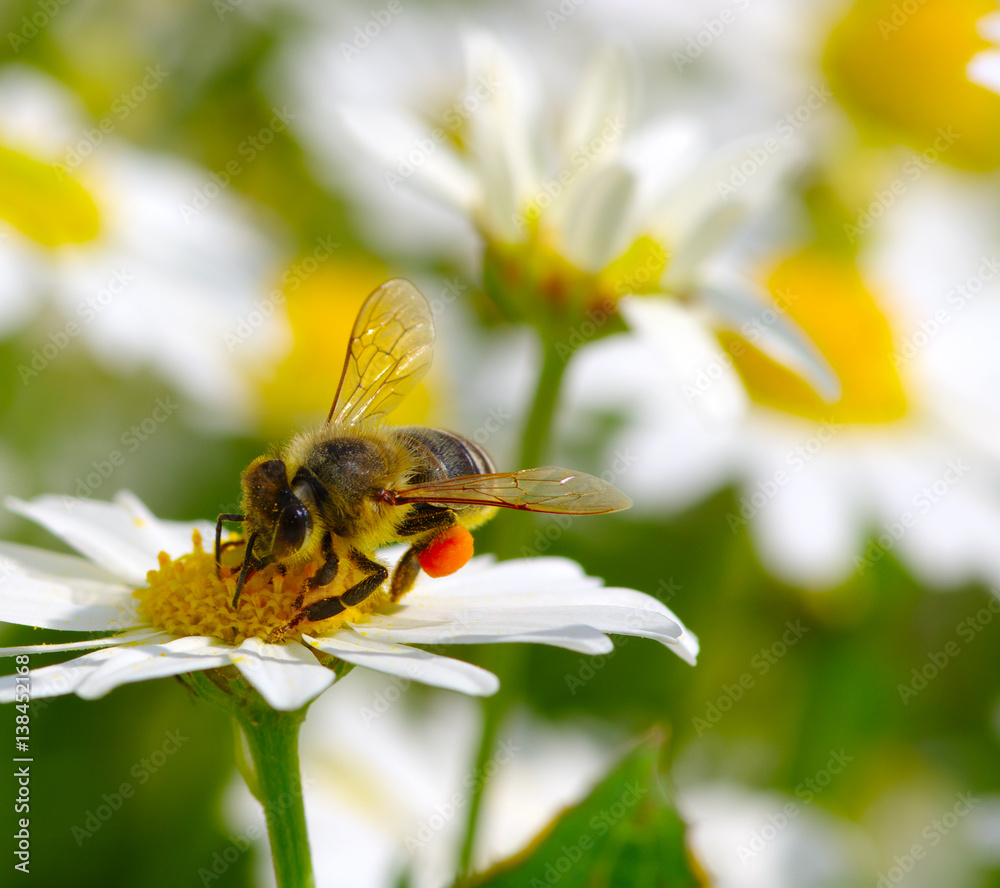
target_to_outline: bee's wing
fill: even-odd
[[[509,473],[467,475],[393,491],[393,501],[398,504],[425,502],[444,505],[457,504],[490,506],[560,514],[600,514],[624,510],[632,505],[631,499],[615,487],[599,478],[583,473],[550,466]]]
[[[396,278],[376,289],[363,304],[352,331],[342,376],[327,420],[351,424],[363,419],[381,419],[388,415],[417,384],[431,365],[434,330],[432,313],[426,298],[408,281]]]

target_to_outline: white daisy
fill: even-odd
[[[250,398],[245,361],[268,361],[286,342],[267,282],[277,278],[279,257],[247,204],[205,170],[170,156],[137,150],[115,134],[122,108],[94,121],[74,94],[45,74],[18,64],[0,69],[0,231],[0,335],[20,330],[34,317],[39,317],[36,348],[18,370],[20,384],[27,385],[78,342],[85,343],[100,361],[121,374],[148,366],[190,397],[212,408],[204,414],[218,420],[248,409]],[[277,321],[256,331],[253,349],[231,347],[254,310],[269,306]],[[145,75],[151,89],[155,78],[170,75],[156,72]]]
[[[932,585],[949,586],[973,580],[1000,581],[1000,499],[998,357],[995,341],[1000,274],[993,192],[954,173],[930,169],[882,208],[858,260],[814,247],[778,260],[770,284],[788,312],[813,337],[844,383],[843,398],[827,405],[810,393],[807,385],[752,350],[755,332],[770,321],[766,312],[743,329],[743,338],[729,337],[726,348],[755,401],[743,428],[706,430],[674,411],[652,371],[657,356],[633,351],[627,364],[625,343],[604,342],[576,364],[568,385],[568,400],[576,409],[627,408],[637,417],[610,446],[630,453],[634,473],[643,483],[629,490],[640,508],[692,502],[723,483],[738,483],[737,506],[727,519],[733,532],[748,530],[766,567],[779,578],[807,587],[832,587],[892,554]]]
[[[407,698],[408,682],[356,669],[331,693],[316,701],[302,730],[300,752],[306,795],[306,816],[311,836],[338,836],[335,842],[314,841],[313,855],[320,888],[378,888],[395,883],[408,870],[413,888],[436,888],[453,884],[473,787],[487,777],[473,866],[477,872],[526,848],[563,808],[580,800],[606,772],[616,756],[617,739],[591,725],[549,725],[522,712],[506,720],[499,729],[494,753],[479,774],[474,765],[482,722],[481,709],[468,697],[443,693]],[[234,780],[224,803],[230,831],[233,836],[257,836],[257,877],[261,886],[274,884],[267,843],[262,833],[263,815],[242,781]]]
[[[541,102],[548,86],[529,64],[484,31],[464,35],[465,83],[452,83],[453,103],[438,100],[436,121],[423,100],[421,111],[372,99],[373,90],[355,87],[355,100],[327,88],[316,90],[315,67],[299,77],[302,100],[314,113],[304,115],[303,140],[328,162],[342,156],[346,135],[355,149],[346,169],[377,164],[381,182],[365,182],[394,217],[426,238],[435,222],[416,208],[407,195],[419,192],[427,207],[448,209],[485,243],[484,283],[507,317],[542,327],[565,359],[579,346],[606,333],[622,297],[660,295],[659,311],[670,322],[656,328],[665,362],[682,384],[690,384],[697,370],[709,363],[723,367],[723,378],[698,404],[708,415],[731,418],[742,410],[745,398],[711,331],[717,323],[744,319],[770,300],[750,281],[708,268],[708,261],[750,215],[762,209],[795,156],[795,147],[754,137],[713,151],[704,130],[690,119],[662,118],[635,126],[635,84],[630,58],[613,48],[599,53],[582,75],[573,71],[576,94]],[[828,388],[833,385],[820,358],[791,323],[781,322],[770,329],[763,343],[782,359]],[[365,62],[313,41],[299,58],[320,59],[329,70]],[[378,56],[389,53],[388,45],[411,38],[402,20],[379,41]],[[642,326],[642,313],[624,311],[628,324]],[[453,226],[448,229],[452,242],[467,246],[469,238],[455,239]],[[366,80],[352,67],[354,82]],[[384,66],[372,75],[386,77]]]
[[[634,590],[606,587],[566,559],[542,558],[495,563],[488,557],[478,557],[457,574],[437,580],[422,578],[400,604],[388,608],[384,594],[323,623],[303,624],[306,630],[275,644],[267,640],[292,617],[295,598],[312,570],[292,570],[271,582],[264,570],[245,585],[239,611],[229,608],[235,579],[217,580],[214,556],[201,550],[201,538],[212,539],[211,524],[160,521],[131,494],[121,493],[113,504],[46,495],[29,502],[9,500],[9,507],[47,527],[90,560],[12,544],[0,544],[5,566],[0,583],[0,620],[50,629],[117,633],[99,639],[1,649],[3,655],[96,649],[65,663],[31,671],[33,698],[73,693],[87,699],[99,698],[121,684],[233,665],[275,710],[298,710],[334,682],[335,673],[322,662],[340,661],[473,695],[490,695],[498,689],[497,676],[475,665],[410,646],[531,641],[591,654],[608,652],[613,646],[606,632],[655,638],[693,664],[698,642],[660,601]],[[0,680],[0,702],[14,699],[15,675]],[[399,547],[386,553],[392,563],[403,553]]]

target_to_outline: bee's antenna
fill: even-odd
[[[246,547],[244,559],[238,579],[232,605],[233,610],[238,609],[238,604],[244,584],[253,564],[253,548],[258,535],[255,531],[249,538]]]

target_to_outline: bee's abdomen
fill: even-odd
[[[448,431],[418,426],[399,428],[398,433],[410,447],[416,461],[417,471],[409,483],[416,485],[458,476],[492,473],[496,471],[491,459],[479,445],[465,437]]]

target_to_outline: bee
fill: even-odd
[[[631,499],[601,478],[552,466],[499,474],[481,446],[454,432],[417,426],[390,426],[383,421],[419,382],[431,364],[435,332],[429,303],[410,282],[398,278],[373,291],[364,303],[353,326],[342,375],[326,422],[293,437],[277,454],[256,458],[242,474],[242,514],[220,514],[216,527],[215,558],[220,565],[222,522],[245,522],[246,543],[232,606],[237,609],[243,585],[252,571],[318,563],[307,589],[319,589],[331,583],[346,558],[364,578],[336,596],[324,597],[303,606],[305,589],[294,604],[298,611],[277,636],[285,635],[301,622],[325,620],[363,602],[389,580],[389,570],[372,556],[380,547],[399,541],[410,545],[393,572],[388,594],[394,603],[412,588],[422,566],[431,576],[453,572],[472,556],[470,531],[485,522],[500,508],[575,515],[603,514],[629,508]],[[457,539],[460,553],[442,558],[434,558]]]

